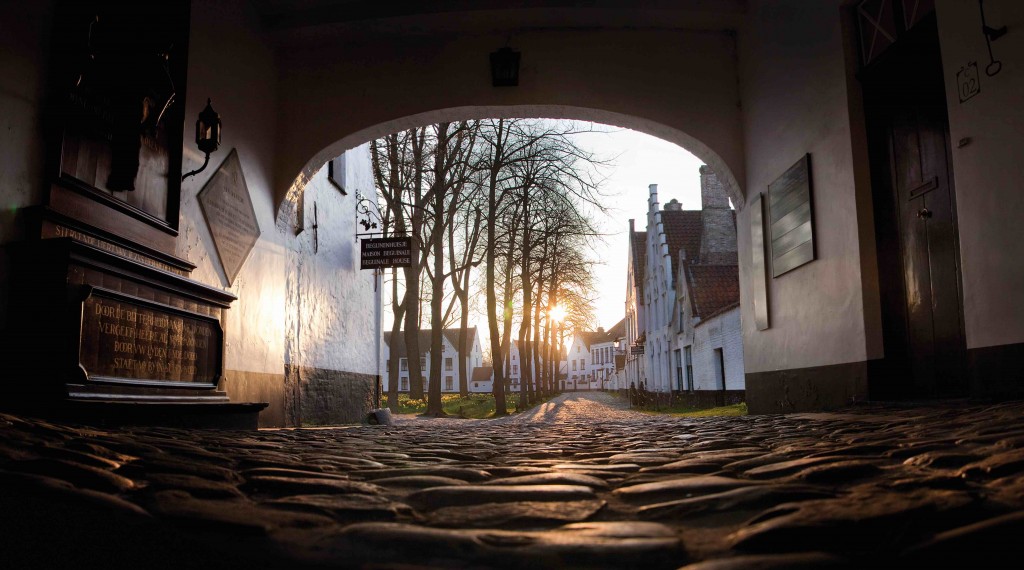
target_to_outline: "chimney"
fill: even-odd
[[[597,332],[603,334],[605,331],[606,330],[602,327],[598,327]]]
[[[716,174],[706,164],[699,167],[701,186],[701,205],[702,209],[717,208],[729,208],[729,203],[723,187]]]
[[[702,205],[701,221],[702,225],[700,263],[711,265],[732,265],[738,262],[735,216],[729,205],[724,189],[716,174],[707,165],[702,165],[700,169]]]
[[[666,203],[663,209],[666,211],[682,211],[682,204],[678,200],[674,198],[667,203]]]

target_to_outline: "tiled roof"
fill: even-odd
[[[392,346],[392,333],[388,331],[384,333],[384,341],[390,349],[398,351],[400,357],[406,357],[407,355],[404,331],[400,333],[395,347]],[[419,331],[419,345],[421,353],[426,355],[430,350],[431,336],[432,332],[430,329],[423,329]],[[443,335],[454,348],[458,349],[459,328],[455,328],[443,329]],[[474,344],[477,331],[476,327],[472,327],[468,329],[467,350],[472,350]]]
[[[489,381],[492,379],[493,369],[491,366],[480,366],[473,369],[472,376],[471,380],[476,382],[485,381]]]
[[[625,319],[623,319],[613,327],[609,331],[579,331],[578,334],[586,346],[589,351],[592,345],[597,343],[614,342],[616,339],[624,336],[625,326]]]
[[[698,260],[700,253],[700,246],[702,230],[702,210],[682,210],[668,211],[664,210],[660,212],[673,269],[671,280],[672,286],[675,286],[677,266],[681,251],[685,251],[686,260]]]
[[[642,303],[644,298],[644,280],[646,264],[646,247],[647,231],[642,232],[632,232],[632,239],[633,275],[634,283],[638,290],[638,303]]]
[[[724,310],[731,308],[739,303],[738,265],[713,265],[687,264],[685,271],[690,292],[690,301],[694,316],[706,319]]]

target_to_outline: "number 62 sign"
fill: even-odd
[[[980,83],[977,62],[969,62],[966,66],[962,66],[958,71],[956,76],[959,101],[962,103],[980,93]]]

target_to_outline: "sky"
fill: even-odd
[[[608,215],[598,217],[599,225],[607,235],[603,243],[595,244],[594,258],[601,261],[595,268],[596,297],[595,304],[596,326],[610,328],[624,317],[628,255],[628,243],[629,219],[634,219],[637,231],[645,231],[649,184],[658,184],[658,201],[662,205],[674,198],[680,201],[684,209],[700,209],[700,160],[677,145],[639,132],[618,128],[611,132],[580,135],[580,143],[601,157],[613,159],[613,166],[602,171],[606,179],[602,192],[609,194],[607,204],[612,208]]]

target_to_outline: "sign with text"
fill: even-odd
[[[210,179],[198,196],[199,201],[228,281],[229,286],[233,283],[261,235],[261,231],[236,150],[233,150]]]
[[[412,263],[411,259],[413,251],[412,244],[412,238],[406,237],[394,238],[365,239],[361,241],[361,269],[373,269],[391,267],[409,267]]]
[[[183,383],[216,384],[220,374],[221,330],[216,320],[178,310],[142,300],[131,300],[109,292],[96,290],[83,303],[80,361],[91,377]]]

